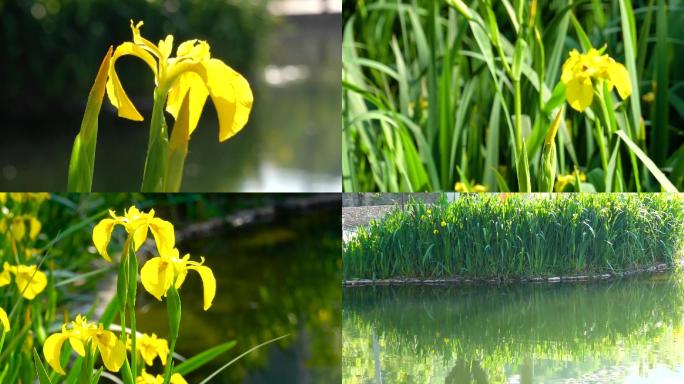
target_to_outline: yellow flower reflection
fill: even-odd
[[[107,370],[114,372],[118,372],[125,360],[126,356],[126,349],[124,345],[114,333],[103,328],[102,324],[89,323],[84,316],[78,315],[75,320],[71,322],[71,327],[69,330],[66,324],[62,326],[62,331],[51,335],[46,340],[43,347],[43,353],[48,364],[58,373],[64,375],[65,373],[60,363],[63,343],[68,339],[71,346],[76,353],[81,356],[85,356],[85,347],[90,341],[93,351],[99,350],[101,356]]]
[[[142,121],[142,117],[126,94],[115,70],[115,63],[121,56],[132,55],[141,59],[150,67],[155,77],[155,83],[161,95],[168,95],[166,110],[177,119],[183,99],[189,94],[189,113],[190,121],[188,137],[195,129],[207,97],[210,96],[217,111],[219,123],[219,141],[226,140],[241,130],[248,120],[253,101],[253,96],[249,85],[245,78],[220,60],[211,57],[209,43],[195,39],[182,42],[176,50],[176,57],[171,57],[174,39],[172,35],[168,35],[156,45],[141,36],[140,29],[142,21],[135,24],[130,20],[133,37],[133,42],[125,42],[117,47],[112,57],[106,89],[109,100],[118,110],[118,115],[131,120]]]
[[[175,245],[175,235],[173,225],[169,222],[153,216],[155,213],[153,209],[146,213],[139,210],[133,205],[129,209],[124,211],[124,216],[116,216],[115,212],[110,210],[110,214],[111,218],[101,220],[93,229],[93,241],[98,251],[107,261],[112,261],[107,252],[108,245],[111,239],[111,235],[116,225],[122,225],[133,239],[136,252],[140,248],[146,239],[148,234],[148,229],[152,232],[159,252],[162,252],[167,249],[172,249]]]
[[[164,384],[164,378],[162,375],[158,375],[154,376],[150,374],[143,370],[140,376],[138,376],[136,380],[136,384]],[[184,378],[178,373],[173,373],[170,379],[170,384],[187,384]]]
[[[180,288],[186,277],[188,270],[193,270],[199,273],[203,285],[204,297],[204,310],[206,310],[211,306],[216,290],[216,281],[212,271],[209,267],[203,266],[204,258],[199,262],[189,260],[190,256],[188,253],[180,259],[178,250],[174,248],[166,253],[162,252],[159,256],[151,259],[145,263],[140,272],[141,280],[145,289],[160,301],[174,282],[176,288]]]
[[[163,365],[166,365],[167,358],[169,353],[169,348],[167,340],[162,338],[158,338],[156,334],[151,334],[153,335],[143,334],[142,337],[137,338],[136,345],[138,352],[142,357],[146,364],[150,366],[154,365],[154,360],[158,355]],[[131,339],[128,339],[127,346],[128,351],[132,349]]]
[[[570,52],[569,57],[563,65],[562,69],[561,80],[566,87],[566,99],[572,108],[580,112],[585,110],[592,103],[594,90],[594,84],[591,80],[602,81],[607,81],[609,90],[615,86],[619,95],[623,100],[631,95],[632,89],[629,74],[624,65],[617,62],[606,54],[602,55],[598,50],[591,48],[587,53],[581,54],[575,49]]]

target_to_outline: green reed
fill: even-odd
[[[359,229],[356,236],[345,245],[343,253],[344,278],[437,277],[459,276],[489,278],[508,278],[570,274],[619,272],[664,263],[673,266],[682,250],[682,236],[684,232],[684,200],[677,194],[586,194],[558,195],[460,194],[452,203],[443,198],[433,206],[414,201],[404,210],[396,209],[385,217]]]
[[[467,191],[478,185],[490,191],[564,191],[675,191],[684,188],[684,145],[679,127],[684,123],[684,99],[681,95],[684,73],[671,64],[682,58],[676,47],[683,43],[675,37],[684,33],[679,6],[660,0],[629,2],[486,0],[465,2],[461,0],[344,0],[342,131],[343,190],[348,191],[451,191],[459,181]],[[559,81],[562,67],[572,48],[584,53],[591,47],[607,47],[605,52],[627,68],[633,94],[624,100],[600,89],[595,90],[594,102],[584,113],[561,108],[565,101],[565,86]],[[556,134],[549,136],[555,118],[560,116]]]

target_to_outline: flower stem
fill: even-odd
[[[521,93],[520,81],[519,78],[513,80],[515,93],[514,96],[515,130],[515,145],[518,158],[516,162],[516,169],[519,187],[519,191],[529,193],[531,192],[531,186],[526,149],[523,142],[522,133]]]
[[[144,192],[163,192],[167,165],[168,141],[168,131],[164,116],[163,109],[166,99],[166,93],[156,88],[154,96],[154,103],[150,126],[150,132],[144,170],[143,181],[141,189]]]

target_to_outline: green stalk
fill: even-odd
[[[164,192],[165,178],[167,169],[168,143],[168,130],[163,113],[164,105],[166,101],[166,91],[156,88],[154,94],[154,103],[150,126],[150,132],[144,170],[143,181],[141,191],[146,192]]]
[[[527,151],[523,142],[522,135],[521,93],[520,80],[514,80],[515,96],[514,94],[515,126],[515,138],[518,157],[516,164],[516,169],[519,187],[519,192],[531,193],[531,186],[529,170],[529,164],[527,156]]]
[[[167,314],[169,318],[169,327],[170,339],[169,358],[165,370],[164,384],[169,384],[173,371],[173,356],[175,349],[176,342],[178,337],[181,317],[181,303],[179,295],[174,283],[168,291],[167,294]]]
[[[137,290],[137,277],[138,273],[137,268],[137,259],[134,250],[133,242],[131,241],[127,259],[128,274],[128,300],[127,302],[128,310],[131,322],[131,338],[132,350],[131,367],[134,378],[138,377],[137,362],[137,354],[136,343],[137,335],[135,306]]]

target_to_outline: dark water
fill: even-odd
[[[340,18],[339,14],[282,19],[259,43],[258,61],[250,72],[246,74],[256,98],[249,123],[238,135],[226,142],[219,143],[216,113],[213,104],[208,100],[198,126],[191,139],[182,187],[183,191],[340,191],[341,156],[339,107],[341,103],[340,81],[341,61]],[[12,123],[2,127],[6,134],[0,142],[0,190],[66,190],[68,164],[72,143],[80,125],[87,90],[78,90],[83,92],[83,106],[75,107],[72,114],[41,118],[39,123]],[[99,119],[99,132],[93,190],[118,191],[139,191],[149,131],[150,99],[131,96],[146,120],[142,122],[133,122],[116,117],[116,112],[105,99]],[[124,58],[116,67],[123,73],[122,82],[126,88],[126,72],[148,75],[150,96],[154,85],[148,69],[136,58]],[[142,80],[132,77],[127,83]],[[209,42],[217,46],[221,42]]]
[[[378,370],[384,383],[679,383],[684,380],[684,288],[676,275],[656,275],[642,278],[589,284],[523,285],[499,287],[377,287],[344,289],[343,297],[343,339],[342,366],[344,383],[379,383]]]
[[[216,363],[186,377],[189,383],[201,381],[217,368],[254,346],[284,334],[291,334],[288,338],[251,353],[224,371],[211,383],[340,383],[340,353],[341,349],[340,314],[341,293],[340,288],[340,208],[317,213],[292,216],[272,224],[212,236],[208,239],[179,245],[180,249],[193,255],[193,259],[203,255],[217,278],[217,295],[212,307],[206,312],[202,310],[202,291],[198,276],[189,275],[180,292],[183,307],[181,328],[177,351],[184,356],[191,356],[226,341],[237,340],[236,347],[218,359]],[[167,335],[166,306],[149,295],[140,295],[138,321],[142,326],[141,331]]]

